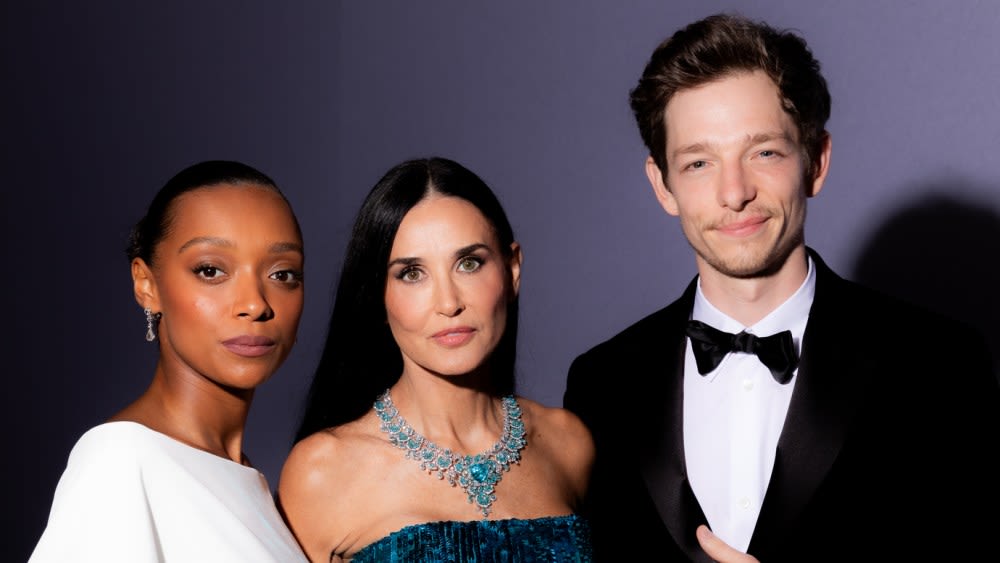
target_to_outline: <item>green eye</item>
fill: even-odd
[[[468,257],[461,260],[458,265],[460,271],[466,272],[470,272],[475,271],[481,266],[482,262],[480,259],[473,257]]]
[[[422,273],[419,268],[413,267],[407,267],[400,271],[396,274],[396,278],[405,282],[414,282],[419,281],[422,277]]]

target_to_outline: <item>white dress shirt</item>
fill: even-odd
[[[775,381],[768,368],[753,354],[729,353],[715,370],[703,376],[698,373],[690,339],[686,348],[684,375],[683,434],[687,473],[692,487],[713,532],[730,545],[744,552],[748,548],[774,464],[777,443],[786,415],[798,372],[797,367],[790,382],[783,385]],[[744,330],[758,336],[768,336],[787,329],[791,331],[796,349],[801,354],[801,343],[815,291],[815,270],[810,257],[807,276],[801,287],[785,302],[753,326],[747,328],[715,308],[703,295],[699,278],[691,319],[701,321],[721,330],[735,334]]]

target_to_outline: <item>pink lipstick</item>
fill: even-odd
[[[476,331],[470,327],[464,326],[462,327],[452,327],[435,333],[432,337],[437,343],[447,347],[457,347],[462,345],[471,340]]]
[[[223,341],[223,345],[230,351],[240,356],[249,357],[257,357],[265,355],[271,352],[275,346],[275,341],[269,337],[244,335]]]

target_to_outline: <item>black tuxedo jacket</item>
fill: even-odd
[[[1000,390],[984,339],[968,327],[840,278],[810,249],[817,271],[815,296],[803,338],[799,372],[777,448],[775,464],[748,551],[763,563],[826,561],[960,561],[966,554],[1000,559],[996,539],[1000,531]],[[563,406],[578,414],[592,432],[598,452],[585,511],[593,525],[596,561],[710,561],[698,546],[694,529],[707,521],[690,486],[686,471],[682,427],[685,326],[692,309],[696,285],[693,280],[679,299],[576,358],[569,371]]]

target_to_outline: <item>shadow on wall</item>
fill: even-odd
[[[945,195],[939,186],[927,196],[900,210],[878,229],[863,248],[854,266],[853,279],[860,282],[975,326],[983,333],[992,351],[995,373],[1000,380],[1000,301],[1000,216],[988,203],[981,204]]]

